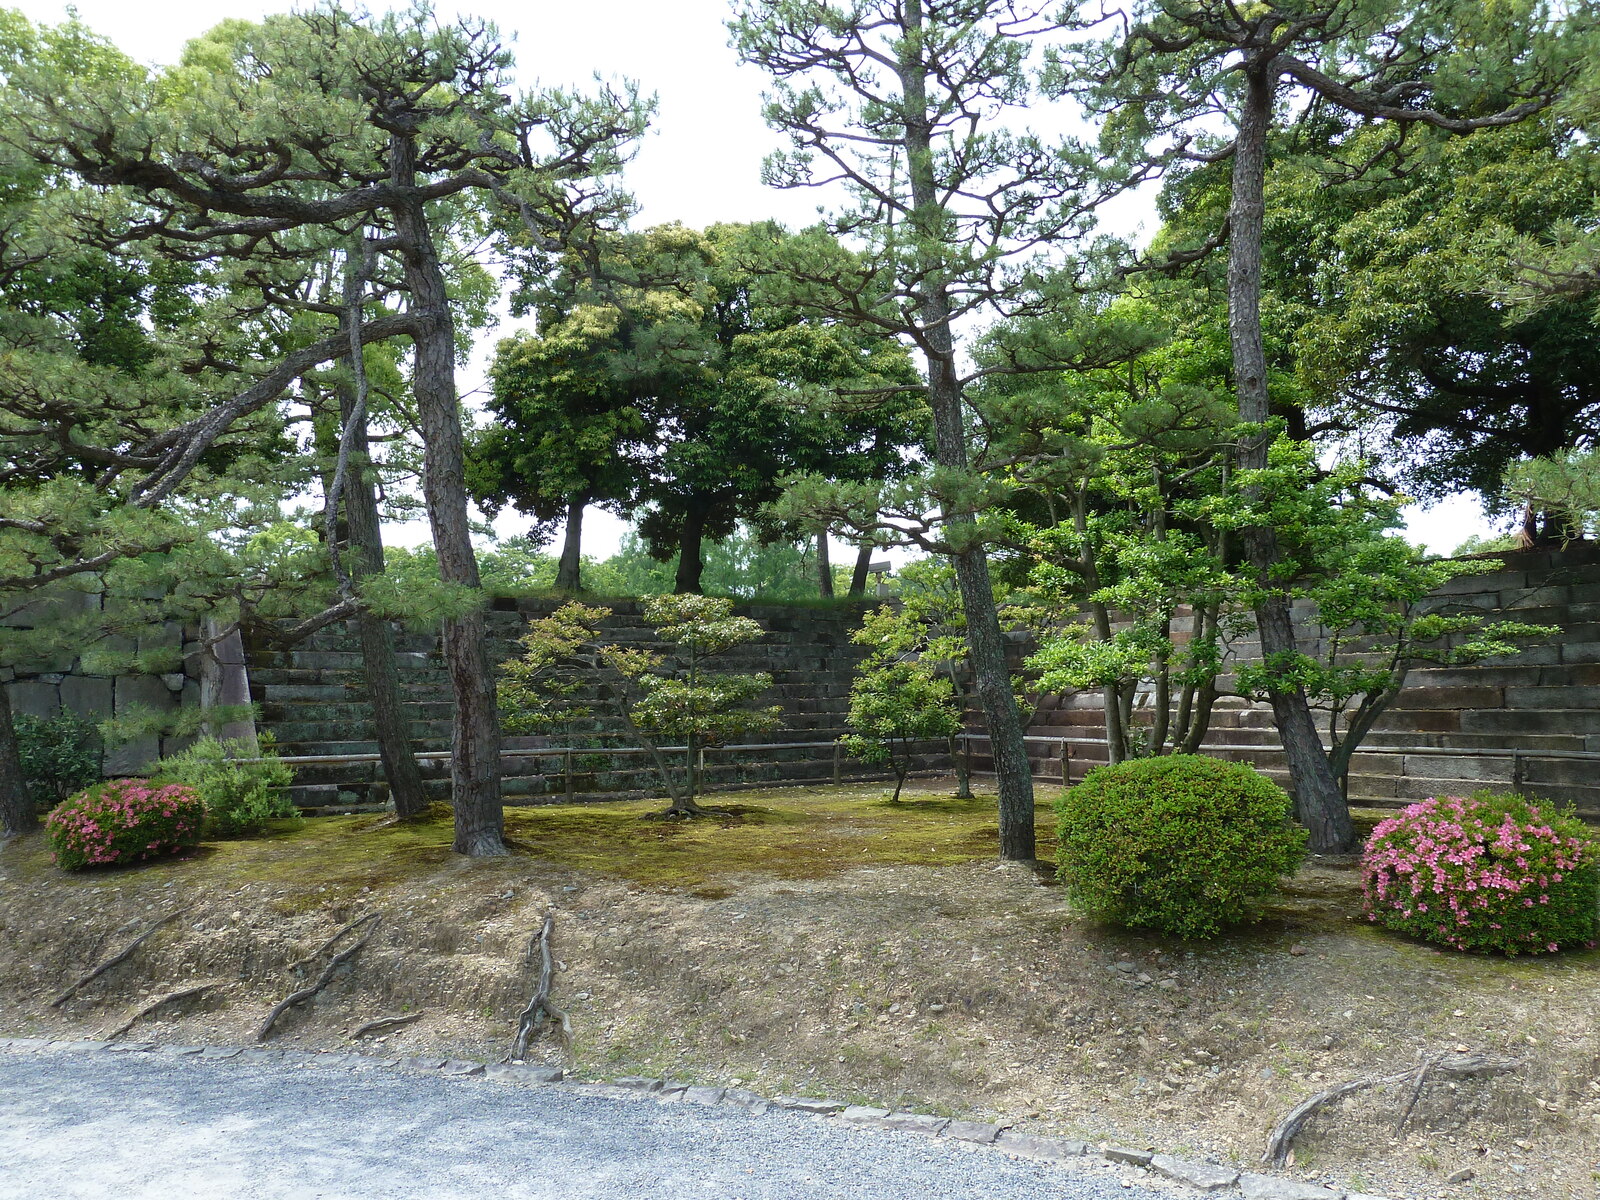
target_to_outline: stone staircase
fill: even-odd
[[[1456,579],[1439,593],[1440,602],[1493,611],[1498,618],[1559,627],[1559,635],[1511,656],[1468,667],[1413,670],[1403,692],[1366,740],[1351,764],[1349,787],[1353,800],[1380,806],[1399,806],[1430,796],[1488,788],[1513,789],[1574,805],[1589,819],[1600,819],[1600,556],[1593,547],[1577,546],[1561,552],[1531,551],[1500,555],[1501,568],[1493,573]],[[1286,785],[1288,772],[1269,708],[1230,697],[1218,702],[1207,741],[1208,753],[1251,762]],[[1104,731],[1098,692],[1045,700],[1029,732],[1033,737],[1101,740]],[[1103,744],[1069,744],[1067,768],[1074,782],[1105,757]],[[1062,779],[1061,744],[1030,743],[1037,776]],[[1248,661],[1260,653],[1254,641],[1242,640],[1229,647],[1233,661]],[[1559,757],[1565,754],[1595,754],[1595,758]]]
[[[783,707],[781,728],[745,741],[773,745],[772,749],[733,751],[710,748],[705,755],[704,780],[710,789],[833,779],[836,768],[832,747],[785,747],[783,743],[832,742],[843,732],[850,684],[863,651],[849,640],[860,619],[860,609],[744,605],[736,611],[759,621],[768,632],[762,639],[718,658],[717,670],[767,671],[775,684],[763,702]],[[278,751],[286,757],[376,754],[357,638],[353,630],[341,624],[322,631],[290,651],[251,650],[251,695],[260,708],[262,727],[275,737]],[[524,804],[607,799],[662,793],[659,780],[645,755],[607,754],[605,748],[624,744],[614,719],[598,719],[569,735],[506,737],[505,752],[579,746],[568,780],[565,755],[525,756],[509,752],[503,761],[502,793],[507,803]],[[448,752],[453,704],[435,633],[396,632],[397,664],[417,752]],[[303,810],[326,810],[379,805],[387,801],[387,787],[377,762],[297,764],[292,796]],[[489,661],[499,663],[511,658],[530,618],[549,614],[555,601],[501,601],[489,614]],[[660,648],[636,602],[611,602],[605,630],[613,641]],[[422,762],[425,784],[438,799],[448,799],[448,759],[443,756]],[[845,758],[837,765],[842,778],[882,777]]]

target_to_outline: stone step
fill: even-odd
[[[1488,733],[1512,737],[1523,734],[1557,734],[1580,735],[1600,734],[1600,709],[1593,707],[1597,696],[1591,691],[1589,695],[1590,706],[1581,708],[1553,707],[1546,709],[1505,709],[1469,710],[1458,713],[1461,732]]]

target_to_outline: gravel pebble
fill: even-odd
[[[1075,1165],[1038,1165],[916,1134],[877,1132],[784,1112],[756,1116],[734,1108],[580,1099],[556,1087],[510,1088],[429,1073],[303,1071],[282,1063],[212,1062],[120,1054],[58,1056],[0,1054],[0,1088],[11,1114],[0,1126],[0,1200],[150,1200],[226,1196],[233,1200],[489,1200],[788,1200],[806,1196],[843,1200],[990,1200],[1044,1195],[1054,1200],[1169,1200],[1172,1196]]]

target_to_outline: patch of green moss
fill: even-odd
[[[507,810],[507,831],[532,857],[616,875],[650,886],[685,887],[700,895],[725,895],[729,878],[752,873],[781,878],[816,878],[856,867],[899,864],[946,865],[993,857],[997,843],[993,797],[959,800],[936,795],[914,795],[895,804],[886,803],[881,789],[823,787],[742,793],[738,805],[706,801],[713,813],[693,820],[656,821],[660,800],[597,806],[554,806]]]
[[[708,816],[687,820],[661,820],[662,800],[596,805],[564,805],[506,809],[506,835],[513,854],[500,869],[531,859],[621,877],[649,887],[684,888],[709,899],[727,896],[738,876],[817,878],[858,867],[904,864],[940,866],[994,858],[997,844],[995,801],[991,796],[960,800],[930,791],[912,793],[890,805],[882,787],[781,788],[741,793],[736,803],[707,798]],[[119,887],[136,875],[142,886],[180,880],[188,887],[219,888],[265,883],[281,890],[280,903],[292,908],[324,906],[367,888],[377,891],[437,872],[455,862],[450,809],[435,804],[421,820],[406,822],[369,815],[275,822],[269,837],[209,842],[198,853],[117,870],[63,876],[53,869],[44,845],[12,848],[7,873],[50,874],[69,887]],[[1051,843],[1048,812],[1042,810],[1039,830],[1043,856]]]

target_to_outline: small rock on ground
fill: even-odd
[[[1023,1157],[1045,1161],[1062,1161],[1083,1156],[1087,1150],[1086,1144],[1079,1141],[1037,1136],[1006,1130],[998,1135],[996,1143],[1003,1151]]]
[[[1000,1132],[999,1126],[994,1124],[959,1120],[952,1120],[943,1130],[944,1137],[967,1142],[986,1144],[995,1142]]]
[[[1166,1155],[1158,1154],[1151,1158],[1149,1166],[1159,1174],[1204,1192],[1215,1191],[1231,1187],[1238,1179],[1239,1171],[1212,1164],[1181,1159]]]
[[[725,1105],[739,1108],[752,1113],[764,1113],[770,1111],[772,1104],[768,1099],[750,1090],[741,1088],[730,1088],[725,1091],[721,1102]]]
[[[1153,1156],[1152,1152],[1117,1146],[1105,1147],[1101,1152],[1102,1157],[1110,1161],[1130,1165],[1144,1167],[1149,1165]]]
[[[498,1063],[489,1065],[485,1069],[486,1077],[497,1082],[521,1084],[546,1084],[560,1082],[565,1076],[561,1068],[521,1063]]]
[[[868,1127],[882,1127],[877,1124],[890,1115],[890,1110],[860,1106],[849,1106],[839,1113],[839,1120],[847,1123],[861,1125]]]
[[[842,1112],[847,1106],[841,1102],[803,1097],[777,1097],[772,1102],[774,1106],[781,1109],[817,1115],[831,1115]]]
[[[1239,1186],[1246,1200],[1343,1200],[1344,1193],[1318,1185],[1272,1176],[1245,1173],[1239,1177]]]
[[[949,1119],[927,1114],[905,1113],[892,1113],[882,1119],[881,1127],[887,1129],[937,1135],[949,1124]]]
[[[682,1102],[690,1104],[709,1105],[719,1105],[723,1100],[727,1089],[716,1087],[696,1087],[686,1087],[680,1097]]]

